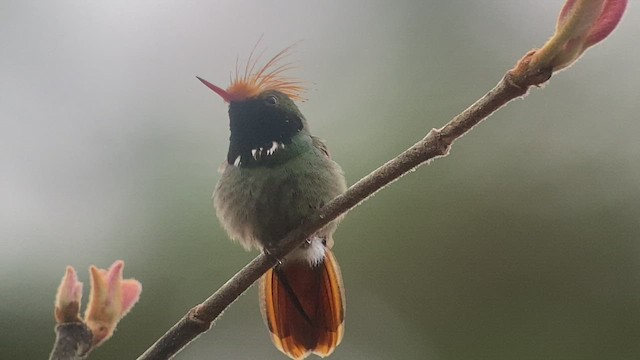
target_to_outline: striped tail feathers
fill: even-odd
[[[286,263],[268,271],[261,279],[260,288],[260,298],[262,314],[270,331],[273,343],[281,351],[293,359],[303,359],[312,353],[322,357],[330,355],[341,341],[344,331],[344,321],[345,303],[343,285],[339,267],[331,251],[327,248],[324,260],[313,267],[306,262]]]

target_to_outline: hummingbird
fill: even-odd
[[[295,102],[303,100],[304,82],[286,75],[293,66],[285,61],[291,46],[278,53],[262,66],[257,67],[259,57],[252,59],[255,47],[247,61],[243,74],[239,73],[237,63],[235,76],[226,90],[198,77],[200,81],[224,100],[228,105],[230,140],[226,159],[219,168],[221,176],[215,187],[213,201],[217,217],[229,236],[249,250],[256,248],[268,254],[278,248],[279,242],[289,232],[297,227],[325,204],[347,189],[342,168],[332,159],[324,141],[312,135],[307,122]],[[329,356],[341,341],[344,333],[345,300],[343,283],[339,266],[331,250],[334,243],[333,234],[341,218],[330,223],[310,237],[300,246],[287,255],[261,277],[259,291],[261,312],[275,346],[292,359],[305,359],[311,352],[321,357]]]

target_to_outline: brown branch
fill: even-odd
[[[48,360],[81,360],[87,357],[92,347],[92,334],[89,328],[83,323],[79,321],[78,322],[74,322],[58,324],[55,328],[56,338],[53,349]]]
[[[552,69],[530,69],[528,65],[531,55],[535,52],[530,52],[488,93],[440,129],[432,129],[422,140],[360,180],[345,192],[328,203],[304,224],[292,231],[280,242],[281,246],[269,256],[262,254],[254,259],[201,304],[193,308],[146,351],[137,360],[168,359],[172,357],[195,338],[209,329],[216,318],[271,267],[275,266],[278,258],[282,258],[312,235],[330,222],[353,208],[384,187],[418,166],[437,157],[446,156],[452,143],[511,100],[525,95],[530,87],[540,85],[551,77]]]

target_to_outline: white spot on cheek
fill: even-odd
[[[251,152],[254,159],[257,160],[256,153],[257,153],[257,149],[252,149]]]
[[[239,167],[241,164],[241,156],[238,156],[235,160],[233,164],[235,167]]]
[[[267,155],[271,155],[276,151],[278,147],[278,143],[274,141],[272,141],[272,145],[270,149],[267,150]]]

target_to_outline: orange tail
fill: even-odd
[[[322,357],[330,355],[341,341],[344,331],[344,320],[345,304],[342,280],[339,267],[331,251],[327,249],[323,262],[313,267],[305,262],[298,262],[282,265],[270,270],[262,277],[260,289],[261,311],[270,331],[274,345],[281,351],[293,359],[302,359],[312,353]]]

